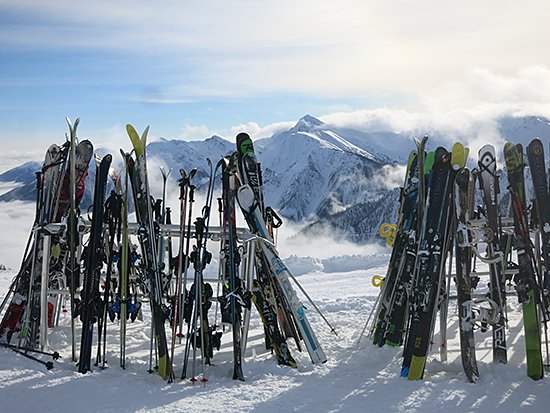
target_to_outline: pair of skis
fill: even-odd
[[[522,305],[528,376],[536,380],[541,379],[544,374],[544,367],[542,358],[540,324],[539,312],[544,318],[548,311],[547,300],[545,305],[543,286],[538,284],[536,278],[537,271],[542,277],[547,276],[542,268],[537,266],[535,249],[531,240],[529,230],[525,192],[523,149],[521,145],[515,145],[509,142],[504,145],[504,153],[508,174],[514,220],[515,244],[518,260],[519,272],[514,278],[518,299]],[[527,149],[527,153],[535,191],[536,203],[543,240],[545,236],[544,228],[550,217],[548,189],[542,144],[539,139],[534,139]],[[546,252],[548,247],[543,244],[543,254],[546,263],[548,262]]]
[[[169,380],[171,371],[165,327],[165,321],[167,316],[163,302],[162,293],[163,289],[162,278],[158,264],[157,242],[153,217],[146,162],[146,142],[149,129],[148,126],[140,137],[132,125],[127,125],[126,129],[134,148],[135,161],[130,155],[126,159],[129,176],[132,188],[137,221],[139,226],[138,235],[142,253],[142,257],[147,274],[149,290],[149,296],[152,316],[153,332],[157,348],[158,364],[158,375]]]

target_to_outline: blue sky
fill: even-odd
[[[148,1],[0,0],[0,151],[0,171],[30,159],[39,160],[51,142],[61,143],[67,130],[64,117],[81,117],[80,138],[89,138],[98,146],[125,146],[124,124],[133,123],[139,131],[150,123],[152,139],[160,136],[170,139],[201,139],[216,133],[231,139],[238,130],[247,129],[257,137],[266,136],[308,114],[344,124],[351,120],[354,126],[374,127],[368,120],[381,115],[389,126],[430,120],[459,122],[455,113],[498,105],[501,110],[549,112],[547,101],[550,89],[548,20],[550,8],[545,1],[466,0],[461,2],[388,0],[246,1]]]

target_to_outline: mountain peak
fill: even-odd
[[[314,128],[324,125],[324,123],[316,118],[313,117],[307,114],[299,120],[296,124],[291,130],[292,132],[307,131],[308,131]]]

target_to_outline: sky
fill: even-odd
[[[541,0],[465,0],[460,2],[387,0],[324,0],[222,1],[168,0],[146,1],[0,0],[0,172],[29,160],[40,161],[51,142],[63,143],[67,129],[65,118],[81,118],[79,137],[91,139],[96,147],[129,148],[124,126],[131,122],[139,131],[151,124],[150,138],[183,139],[203,139],[215,134],[231,139],[241,130],[247,130],[255,137],[264,137],[289,126],[306,114],[339,124],[351,124],[358,128],[373,129],[381,124],[393,129],[434,124],[452,128],[477,116],[494,117],[502,113],[550,115],[550,61],[547,23],[550,16],[550,4]]]

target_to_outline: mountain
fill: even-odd
[[[272,206],[284,219],[308,223],[303,232],[310,234],[328,233],[361,242],[376,238],[381,223],[396,221],[399,192],[404,176],[404,164],[411,150],[415,148],[412,131],[390,132],[369,132],[327,124],[307,114],[291,128],[267,138],[258,139],[254,142],[255,150],[263,172],[264,194],[265,204]],[[202,141],[158,140],[147,145],[148,169],[152,195],[159,198],[162,193],[162,181],[158,166],[173,170],[168,182],[169,194],[177,194],[177,181],[180,177],[179,170],[198,169],[193,182],[197,187],[197,192],[205,192],[211,172],[206,159],[211,159],[213,169],[222,157],[236,150],[235,143],[216,135]],[[506,140],[526,145],[535,137],[550,136],[550,122],[543,118],[531,116],[527,117],[504,117],[496,120],[500,142],[492,142],[497,145]],[[35,163],[20,166],[0,175],[0,181],[14,181],[19,183],[18,187],[0,197],[0,201],[19,199],[34,201],[35,173],[41,166]],[[444,131],[433,131],[428,145],[431,150],[454,139],[454,135]],[[91,202],[95,167],[91,166],[87,182],[87,190],[81,205],[84,211]],[[114,169],[120,169],[121,162],[115,156]],[[215,180],[217,194],[221,185],[218,175]],[[500,188],[505,192],[505,170]],[[476,153],[472,151],[471,164],[475,165]]]
[[[498,127],[499,133],[505,140],[516,143],[521,143],[525,146],[533,139],[537,137],[541,139],[547,138],[550,134],[550,121],[542,117],[532,116],[527,116],[525,117],[506,117],[500,120]]]
[[[378,199],[388,190],[387,186],[376,177],[380,176],[381,170],[387,164],[398,164],[389,157],[373,150],[366,150],[352,143],[332,130],[329,126],[310,116],[305,116],[294,127],[287,131],[259,141],[255,144],[257,157],[262,166],[264,177],[264,195],[267,203],[275,207],[282,216],[298,221],[315,217],[324,217],[353,205]]]
[[[41,165],[37,162],[28,162],[24,164],[0,174],[0,182],[7,183],[13,183],[14,188],[0,196],[0,202],[3,201],[7,202],[14,200],[30,200],[34,201],[36,198],[36,177],[35,172],[41,171]]]

